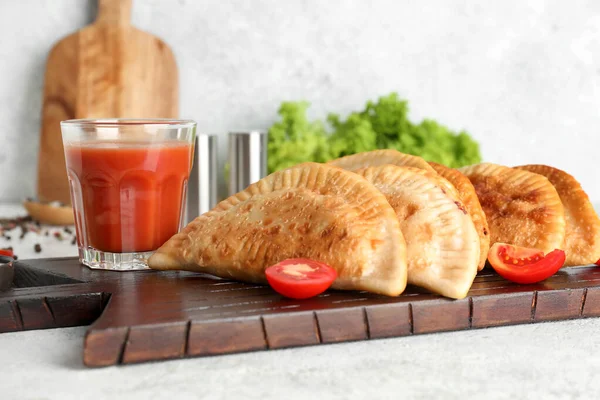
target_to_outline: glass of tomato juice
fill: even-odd
[[[99,119],[95,120],[69,120],[60,122],[74,215],[80,262],[90,268],[109,270],[131,270],[148,269],[147,260],[153,252],[183,227],[188,180],[192,165],[196,128],[196,122],[189,120],[145,119]]]

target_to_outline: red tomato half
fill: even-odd
[[[287,297],[297,299],[306,299],[317,295],[323,292],[329,288],[337,276],[337,272],[332,268],[326,264],[313,260],[302,258],[296,259],[287,259],[266,269],[265,271],[268,282],[273,289],[280,294]]]
[[[12,257],[14,256],[14,254],[13,250],[7,249],[0,249],[0,255]]]
[[[543,252],[536,249],[532,249],[501,243],[495,243],[490,249],[488,256],[488,260],[496,272],[507,280],[522,284],[527,284],[539,282],[548,278],[561,269],[565,261],[565,251],[557,249],[544,256]]]
[[[599,266],[600,266],[600,259],[598,260],[597,260],[595,264]]]

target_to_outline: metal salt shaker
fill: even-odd
[[[217,141],[218,136],[214,134],[199,133],[196,138],[193,164],[188,183],[188,195],[186,213],[186,224],[190,222],[198,216],[212,209],[217,203],[217,176],[218,160],[217,156],[218,152]]]
[[[267,143],[268,133],[264,131],[254,130],[238,132],[229,132],[229,195],[232,195],[243,190],[253,183],[259,180],[267,175]]]

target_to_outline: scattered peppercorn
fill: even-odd
[[[0,238],[9,241],[18,236],[19,239],[23,240],[29,233],[34,234],[42,235],[47,237],[52,235],[58,241],[69,240],[72,245],[76,245],[77,241],[73,227],[64,227],[56,229],[48,229],[42,225],[39,221],[33,219],[29,216],[24,217],[8,218],[0,218]],[[34,250],[37,254],[42,252],[42,246],[39,242],[34,245]],[[8,248],[12,250],[12,246]],[[17,258],[15,255],[15,261]]]

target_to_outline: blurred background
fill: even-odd
[[[579,180],[595,203],[600,202],[600,185],[596,162],[600,139],[600,1],[514,0],[487,2],[459,0],[327,0],[253,0],[133,0],[132,24],[161,38],[173,49],[179,71],[179,117],[197,119],[199,131],[220,133],[221,164],[225,163],[226,132],[233,129],[268,128],[278,119],[277,110],[283,101],[308,100],[310,118],[324,118],[330,111],[343,115],[363,108],[366,102],[395,91],[409,102],[411,121],[432,118],[455,131],[465,130],[479,143],[483,160],[502,164],[545,163],[567,170]],[[48,54],[55,42],[94,21],[97,7],[96,0],[0,0],[0,171],[0,201],[16,201],[35,195],[44,70]]]

